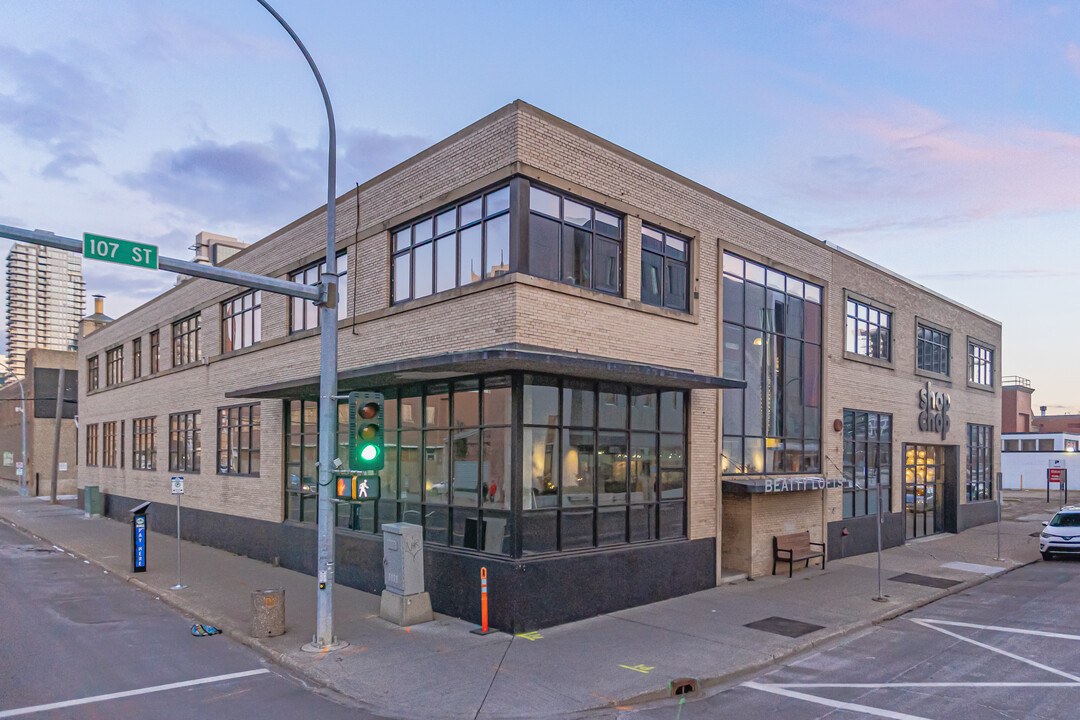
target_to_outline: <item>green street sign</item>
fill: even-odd
[[[84,257],[115,263],[158,270],[158,248],[152,245],[86,233],[84,233],[83,248]]]

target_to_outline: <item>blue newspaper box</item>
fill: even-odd
[[[148,526],[147,511],[151,503],[148,501],[135,507],[130,511],[132,516],[132,564],[133,572],[145,572],[147,565],[147,538]]]

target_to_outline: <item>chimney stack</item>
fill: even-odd
[[[92,296],[94,300],[94,314],[104,314],[103,306],[104,298],[105,296],[98,294]]]
[[[1047,415],[1046,414],[1047,406],[1040,406],[1040,414],[1043,416]]]

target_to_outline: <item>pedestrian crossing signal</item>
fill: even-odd
[[[378,477],[373,475],[363,475],[355,473],[348,473],[337,476],[335,492],[337,500],[362,501],[378,499],[380,487]]]
[[[349,438],[350,471],[377,471],[384,468],[384,434],[383,423],[384,397],[381,393],[369,392],[351,392],[349,396],[350,427]]]

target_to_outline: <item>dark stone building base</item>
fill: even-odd
[[[957,532],[961,532],[976,526],[997,522],[998,505],[996,500],[985,501],[971,502],[958,505],[957,516]]]
[[[876,515],[849,518],[827,524],[827,542],[828,560],[833,560],[877,551]],[[904,513],[885,513],[883,517],[882,534],[882,549],[889,548],[904,544],[905,538]],[[841,533],[845,526],[848,530],[848,536],[842,538]]]
[[[434,611],[480,623],[480,568],[487,567],[490,627],[517,633],[577,620],[715,587],[715,544],[712,538],[621,546],[578,553],[515,560],[425,544],[425,583]],[[293,522],[276,523],[192,508],[181,508],[181,538],[315,576],[316,528]],[[336,582],[377,595],[383,590],[382,537],[340,530],[336,534]],[[176,512],[172,504],[153,503],[147,513],[150,531],[176,535]],[[114,520],[130,522],[130,509],[143,501],[102,493],[103,513]]]

